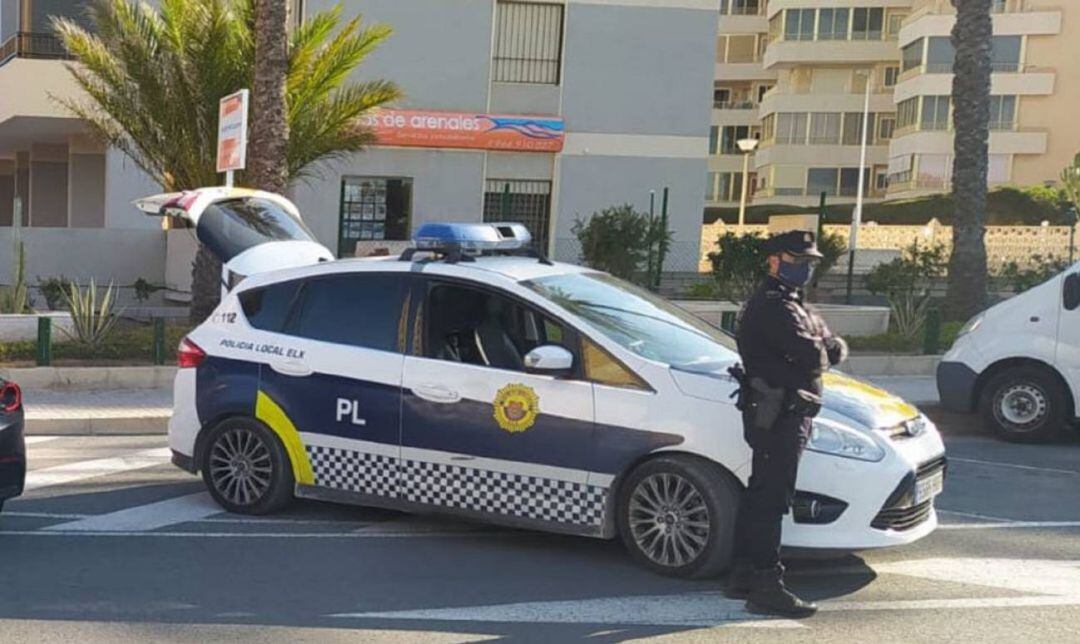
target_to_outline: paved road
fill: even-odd
[[[1053,446],[1016,446],[962,434],[947,440],[952,464],[946,493],[939,499],[943,527],[924,541],[906,548],[833,558],[797,559],[791,565],[791,585],[824,605],[821,615],[803,622],[756,618],[720,594],[721,580],[687,582],[654,576],[632,565],[616,543],[491,528],[379,511],[304,502],[273,518],[238,517],[220,512],[203,493],[200,482],[168,465],[162,437],[32,437],[30,487],[25,497],[8,503],[0,522],[0,641],[68,642],[209,641],[480,641],[484,640],[605,642],[647,638],[663,641],[941,641],[1075,641],[1080,620],[1080,441]]]

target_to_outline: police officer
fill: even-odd
[[[802,618],[814,614],[818,608],[812,603],[803,601],[784,587],[780,552],[782,518],[790,510],[794,494],[799,460],[811,430],[811,420],[820,408],[821,374],[846,357],[846,343],[831,334],[824,321],[803,303],[802,289],[808,284],[820,257],[813,232],[793,231],[771,236],[766,242],[768,274],[741,311],[737,337],[738,348],[745,372],[741,387],[748,388],[748,404],[743,404],[744,435],[753,452],[752,473],[742,501],[736,529],[735,565],[728,583],[728,596],[747,599],[748,611]]]

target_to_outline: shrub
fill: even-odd
[[[152,294],[166,287],[153,284],[144,278],[140,277],[133,283],[134,295],[137,302],[144,302],[148,301]]]
[[[731,232],[725,232],[717,241],[718,250],[709,254],[709,260],[712,266],[712,275],[716,283],[715,293],[717,297],[734,302],[745,302],[753,293],[759,283],[767,273],[766,252],[764,246],[765,238],[755,233],[741,235]]]
[[[888,302],[891,310],[892,322],[899,334],[906,338],[914,338],[925,322],[931,301],[932,279],[944,274],[947,261],[945,250],[941,245],[921,247],[915,242],[901,257],[877,266],[868,273],[865,281],[867,289],[872,293],[884,296]]]
[[[72,320],[72,332],[64,331],[75,343],[93,346],[98,346],[107,338],[119,319],[119,314],[115,305],[115,286],[111,283],[99,298],[98,287],[92,278],[88,286],[84,291],[77,283],[72,283],[66,297]]]
[[[38,288],[46,300],[46,304],[50,310],[57,311],[66,302],[65,296],[70,290],[72,282],[62,275],[58,277],[51,277],[44,279],[38,276]]]
[[[624,279],[642,281],[652,284],[662,268],[662,261],[655,263],[653,275],[642,275],[656,248],[661,257],[671,237],[670,231],[665,230],[659,218],[652,218],[647,214],[638,212],[629,204],[606,208],[594,214],[587,220],[578,219],[572,229],[580,244],[583,263],[590,267],[607,272]]]
[[[1051,255],[1044,256],[1040,254],[1031,255],[1031,260],[1028,266],[1020,267],[1016,261],[1011,261],[1001,267],[996,276],[1000,283],[1014,293],[1021,293],[1050,279],[1065,270],[1070,265],[1067,259]]]

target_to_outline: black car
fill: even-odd
[[[0,379],[0,510],[6,500],[20,495],[23,491],[26,469],[26,454],[24,436],[24,418],[21,389],[16,383]]]

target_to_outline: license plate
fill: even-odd
[[[916,486],[914,504],[919,504],[929,500],[941,493],[943,490],[943,483],[944,477],[943,472],[938,472],[933,475],[917,482]]]

